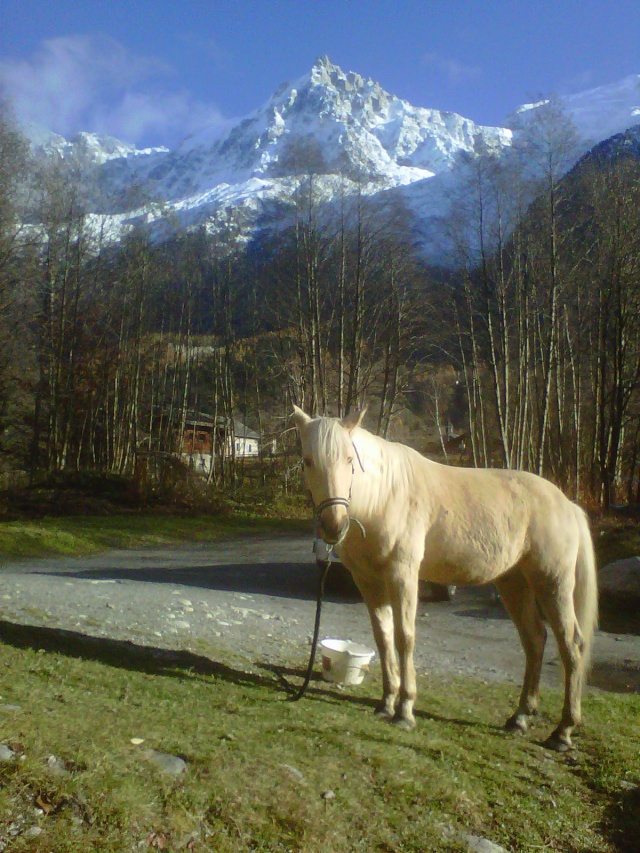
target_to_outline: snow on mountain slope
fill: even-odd
[[[560,98],[560,103],[575,125],[584,151],[601,141],[626,130],[633,125],[640,123],[640,75],[631,75],[618,82]],[[533,116],[546,101],[540,103],[521,106],[517,112],[521,116],[527,113]]]
[[[25,134],[30,141],[35,154],[55,159],[66,159],[74,156],[80,162],[88,166],[102,165],[110,160],[133,157],[145,157],[152,154],[169,152],[167,148],[156,148],[138,149],[133,145],[119,140],[110,136],[84,132],[78,134],[70,140],[45,129],[38,125],[31,123],[24,128]]]
[[[512,132],[505,129],[480,127],[456,114],[416,108],[384,91],[379,85],[354,73],[345,73],[324,58],[317,61],[310,73],[291,85],[283,85],[265,105],[243,119],[211,132],[208,127],[186,139],[172,152],[150,152],[148,156],[113,158],[104,164],[102,180],[116,194],[132,183],[145,187],[150,194],[169,202],[178,210],[195,210],[201,202],[210,207],[224,185],[225,203],[229,203],[234,186],[242,199],[251,192],[277,197],[279,190],[288,198],[290,179],[310,171],[320,176],[319,187],[326,183],[321,176],[342,175],[367,193],[420,181],[452,167],[460,151],[473,151],[480,137],[488,147],[508,146]]]
[[[161,148],[141,150],[109,137],[83,133],[70,142],[54,135],[31,132],[34,148],[41,156],[76,159],[93,171],[94,185],[99,186],[94,213],[112,227],[112,237],[117,240],[132,222],[154,220],[158,214],[152,207],[141,205],[141,198],[159,201],[186,226],[205,223],[214,229],[233,212],[245,234],[275,218],[279,221],[293,203],[302,175],[313,172],[317,198],[329,201],[343,193],[362,193],[379,198],[382,203],[398,197],[413,215],[428,257],[438,257],[438,225],[465,172],[464,157],[481,149],[502,154],[510,149],[513,139],[512,129],[481,126],[456,114],[416,107],[386,92],[380,85],[353,72],[345,72],[323,57],[295,84],[283,84],[265,104],[244,118],[191,135],[171,151]],[[640,121],[640,78],[634,75],[618,83],[565,98],[561,102],[578,127],[583,152],[592,145]],[[520,118],[533,118],[539,104],[520,107]]]
[[[568,170],[584,155],[602,142],[625,132],[640,122],[640,75],[632,75],[618,82],[558,99],[559,106],[574,125],[577,136],[573,156],[567,156],[564,166]],[[472,179],[471,167],[462,161],[450,172],[437,175],[429,182],[423,181],[402,189],[402,201],[411,214],[416,225],[416,239],[426,257],[446,265],[455,263],[455,249],[447,232],[447,225],[452,207],[467,182]],[[535,120],[548,101],[544,100],[534,104],[525,104],[518,108],[509,122],[515,128],[512,140],[515,146],[519,134],[526,132],[527,125]],[[467,237],[469,249],[477,237],[473,231],[477,224],[468,222]],[[512,148],[505,148],[502,156],[510,158]],[[635,135],[631,133],[630,146]]]

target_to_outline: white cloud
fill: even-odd
[[[187,91],[176,87],[172,68],[158,59],[136,55],[111,37],[78,35],[46,40],[36,54],[28,60],[0,60],[0,87],[5,98],[10,100],[18,120],[24,123],[32,122],[68,137],[82,130],[111,135],[136,144],[173,144],[180,138],[205,125],[222,123],[223,117],[214,105],[200,102]]]
[[[456,85],[478,79],[483,73],[481,67],[462,63],[455,59],[447,58],[435,53],[425,53],[422,58],[422,64],[434,68],[446,77],[449,84]]]

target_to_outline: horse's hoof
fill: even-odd
[[[551,750],[562,753],[569,751],[573,748],[571,741],[567,736],[563,737],[554,731],[543,744],[544,747]]]
[[[374,716],[381,719],[390,720],[393,718],[394,715],[383,703],[375,708],[374,712]]]
[[[528,729],[528,722],[525,714],[519,713],[515,713],[507,720],[504,727],[507,732],[522,734],[526,733]]]
[[[416,725],[415,720],[400,716],[394,716],[392,720],[393,725],[400,729],[404,731],[410,731],[414,729]]]

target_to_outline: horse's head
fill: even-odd
[[[294,416],[301,440],[305,483],[311,494],[315,509],[320,521],[323,539],[329,544],[336,544],[345,536],[349,525],[348,509],[350,501],[356,451],[350,434],[360,424],[365,411],[352,413],[341,420],[333,418],[311,418],[295,405]]]

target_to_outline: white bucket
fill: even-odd
[[[364,676],[375,653],[371,648],[349,641],[338,639],[325,639],[321,641],[322,659],[322,673],[324,680],[349,685],[359,684],[363,681]]]

